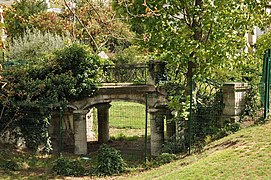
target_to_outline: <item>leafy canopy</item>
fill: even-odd
[[[125,17],[129,17],[134,29],[142,40],[142,45],[149,48],[149,50],[162,59],[168,61],[172,71],[171,78],[174,80],[180,79],[186,73],[191,75],[191,68],[197,76],[204,75],[211,77],[215,76],[212,72],[226,69],[229,72],[239,65],[239,57],[243,57],[243,51],[246,45],[245,33],[251,32],[253,26],[258,26],[263,29],[269,20],[265,11],[266,0],[259,1],[253,0],[224,0],[218,1],[206,0],[208,1],[200,0],[186,1],[168,0],[155,1],[153,0],[142,0],[138,1],[128,0],[115,0],[115,6],[121,16]]]

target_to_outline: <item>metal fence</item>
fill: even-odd
[[[109,145],[121,151],[125,158],[131,159],[135,161],[144,161],[145,155],[145,129],[146,109],[145,105],[136,103],[119,101],[110,102],[111,106],[109,112],[109,132],[110,138]],[[93,112],[94,118],[94,129],[97,138],[98,126],[97,110],[95,107]],[[148,137],[147,142],[147,154],[150,155],[150,140]],[[148,119],[147,134],[150,135],[150,125]],[[95,145],[95,141],[92,144],[93,148]]]
[[[148,66],[145,64],[122,64],[120,65],[106,65],[102,67],[103,72],[102,70],[101,82],[104,83],[125,83],[142,84],[146,84],[148,79],[147,80],[148,74]]]

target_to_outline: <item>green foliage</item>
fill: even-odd
[[[258,37],[256,44],[256,49],[257,47],[256,54],[259,61],[263,59],[264,55],[264,54],[266,50],[271,48],[271,32],[269,31],[265,32],[267,33],[261,35],[261,36]]]
[[[161,154],[157,157],[155,159],[153,163],[155,166],[160,166],[164,164],[166,164],[172,162],[172,161],[177,159],[177,156],[175,154],[163,153]]]
[[[131,46],[129,47],[116,52],[112,59],[112,61],[116,64],[130,64],[145,63],[146,61],[146,56],[144,56],[142,51],[139,46]]]
[[[29,19],[32,15],[38,14],[37,13],[45,11],[47,7],[45,1],[41,0],[19,0],[21,1],[16,1],[9,7],[5,10],[6,14],[5,15],[5,26],[7,34],[10,39],[21,36],[25,32],[28,27],[30,27],[30,23],[28,25]]]
[[[216,134],[213,135],[213,140],[216,140],[224,137],[230,134],[232,134],[240,130],[241,128],[239,123],[234,123],[226,122],[224,126],[224,127],[219,129]]]
[[[101,145],[98,151],[97,163],[96,172],[99,175],[109,175],[118,174],[125,171],[126,167],[126,164],[121,156],[121,154],[116,149],[112,148],[105,144]]]
[[[10,58],[13,60],[20,60],[29,61],[35,63],[40,63],[40,61],[47,61],[50,56],[54,51],[58,49],[62,49],[68,41],[69,39],[70,38],[61,36],[47,32],[43,33],[37,29],[33,29],[31,30],[27,28],[25,32],[21,36],[14,38],[12,43],[10,44],[8,53]]]
[[[96,84],[98,84],[98,80],[99,68],[101,65],[101,59],[97,56],[90,53],[89,52],[85,47],[78,44],[72,44],[72,45],[62,50],[56,52],[56,56],[55,60],[58,65],[59,71],[60,73],[67,72],[71,72],[73,77],[74,78],[75,78],[77,83],[73,85],[73,87],[69,89],[69,95],[76,98],[82,96],[90,96],[94,94],[96,90]]]
[[[164,153],[160,154],[160,155],[156,157],[152,157],[148,162],[147,160],[146,167],[147,168],[153,168],[158,167],[165,164],[169,163],[177,159],[177,156],[174,154],[167,153]]]
[[[58,175],[67,176],[81,176],[85,175],[86,171],[86,170],[83,166],[81,161],[79,160],[73,160],[62,158],[58,158],[53,164],[52,171]]]
[[[227,68],[228,72],[236,66],[236,57],[242,55],[242,50],[246,44],[244,34],[252,29],[256,25],[263,28],[268,21],[265,9],[266,1],[260,1],[259,3],[241,2],[234,0],[226,0],[218,2],[205,1],[199,0],[200,1],[182,2],[173,0],[151,1],[145,3],[142,1],[130,1],[115,0],[118,11],[120,8],[120,15],[124,17],[131,17],[130,21],[134,29],[137,29],[138,35],[141,39],[140,43],[158,56],[166,55],[170,65],[170,70],[176,72],[176,80],[180,74],[187,72],[188,67],[187,65],[189,61],[195,63],[194,73],[199,75],[218,76],[211,73],[218,68]]]
[[[1,132],[7,130],[6,126],[12,129],[19,127],[21,132],[22,133],[17,136],[25,138],[27,147],[34,151],[37,150],[38,146],[42,144],[48,144],[49,140],[46,132],[50,121],[52,111],[60,106],[65,106],[69,100],[85,96],[92,96],[96,90],[96,85],[98,82],[99,66],[101,62],[99,57],[94,55],[84,46],[77,44],[73,44],[55,52],[53,58],[44,63],[36,64],[26,61],[22,61],[23,63],[6,68],[2,71],[3,80],[9,83],[1,91],[2,106],[5,118],[0,119],[3,123]]]
[[[110,137],[110,140],[115,141],[135,141],[141,138],[140,137],[140,136],[137,135],[129,136],[126,135],[121,132],[121,133],[118,134]]]
[[[18,163],[13,160],[0,159],[0,169],[8,170],[11,171],[15,171],[19,169],[20,167]]]

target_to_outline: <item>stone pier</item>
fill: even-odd
[[[107,143],[110,137],[109,134],[109,108],[111,107],[110,103],[102,103],[95,106],[98,110],[98,142],[101,143]]]
[[[223,84],[222,90],[223,92],[223,99],[224,107],[221,120],[221,127],[226,121],[231,122],[237,122],[240,120],[240,116],[242,113],[245,107],[245,100],[246,94],[249,88],[249,87],[247,83],[240,83],[242,82],[237,83],[229,82],[231,83],[227,83]]]
[[[150,117],[150,122],[151,140],[151,155],[153,156],[157,156],[161,153],[163,142],[164,144],[164,113],[159,109],[149,109]]]
[[[86,110],[77,110],[73,111],[73,118],[74,124],[73,122],[74,128],[74,153],[77,154],[87,154],[87,142],[86,125],[86,115],[88,111]]]

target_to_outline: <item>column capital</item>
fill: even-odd
[[[86,110],[74,110],[73,113],[76,114],[86,114],[90,111]]]
[[[167,110],[163,108],[151,108],[147,111],[151,114],[152,113],[159,113],[157,112],[161,113],[166,114],[166,112]]]
[[[101,103],[94,105],[96,108],[101,109],[108,109],[112,106],[111,105],[110,103]]]
[[[160,110],[158,109],[152,108],[147,110],[149,111],[147,112],[152,113],[156,113]]]

